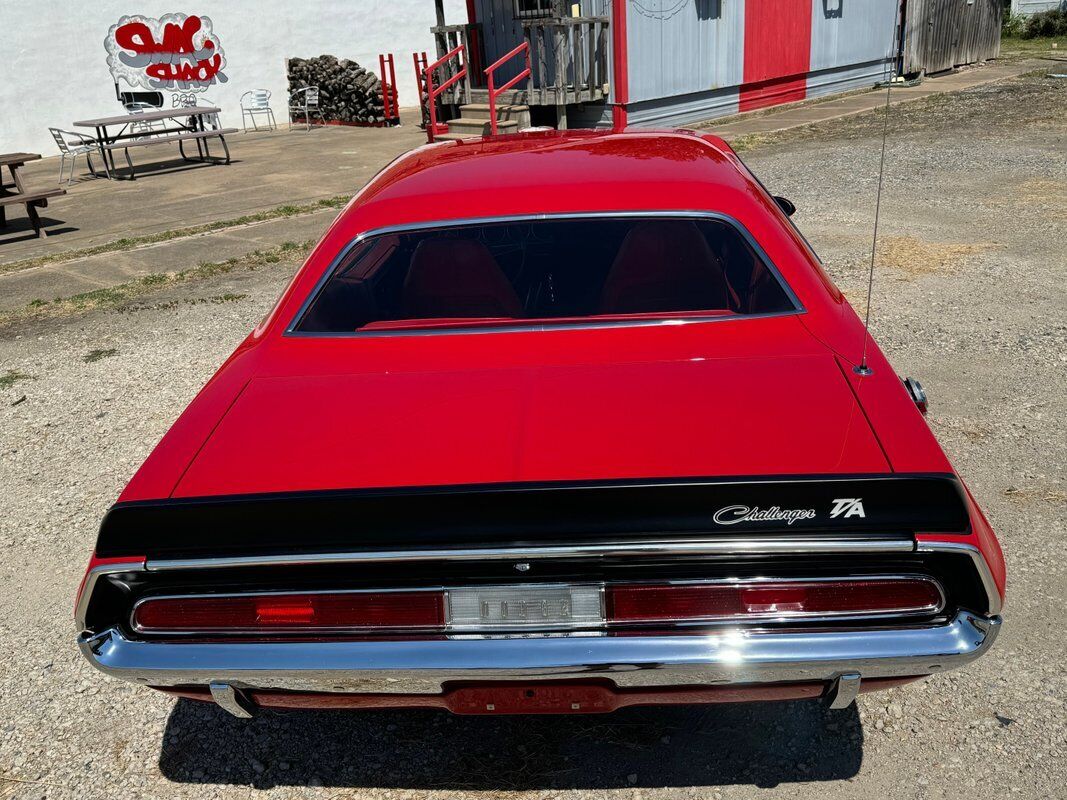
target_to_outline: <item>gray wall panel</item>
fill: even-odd
[[[869,87],[887,81],[893,76],[893,59],[883,59],[873,62],[814,72],[808,75],[806,87],[808,97],[814,97]]]
[[[629,97],[632,103],[739,85],[743,80],[744,0],[627,0],[627,26]]]
[[[814,71],[882,60],[896,51],[895,33],[900,11],[900,0],[810,0],[812,4],[812,24],[810,70]]]
[[[514,7],[513,0],[476,0],[476,18],[481,25],[486,59],[485,66],[489,65],[520,44],[523,40],[522,28],[518,20],[514,19]],[[503,66],[495,73],[498,85],[503,83],[516,75],[520,70],[520,61],[517,57],[513,62]]]
[[[1010,9],[1012,14],[1022,14],[1029,15],[1043,11],[1063,8],[1067,10],[1067,0],[1012,0]]]
[[[666,128],[683,126],[690,123],[738,113],[739,88],[735,86],[696,93],[640,102],[628,105],[628,125]]]

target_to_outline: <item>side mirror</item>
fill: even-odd
[[[796,206],[788,199],[782,196],[773,196],[773,198],[782,211],[788,216],[792,216],[796,211]]]
[[[909,395],[921,413],[926,416],[928,409],[928,398],[921,384],[915,379],[909,377],[903,379],[903,383]]]

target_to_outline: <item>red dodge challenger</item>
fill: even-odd
[[[989,649],[999,629],[1006,570],[996,536],[924,421],[925,398],[915,381],[902,381],[872,341],[863,368],[864,326],[788,217],[790,202],[770,195],[723,140],[690,132],[551,132],[425,146],[393,162],[353,199],[309,257],[272,311],[231,356],[159,443],[104,519],[76,609],[80,650],[102,672],[185,697],[211,700],[240,717],[262,708],[439,707],[459,713],[587,713],[640,705],[825,697],[832,708],[846,706],[858,694],[967,664]]]

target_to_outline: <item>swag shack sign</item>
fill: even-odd
[[[122,80],[131,86],[154,90],[202,91],[217,83],[224,83],[227,79],[223,71],[227,63],[220,42],[212,30],[212,23],[209,17],[176,13],[154,18],[137,15],[124,16],[110,28],[105,43],[108,67],[115,82]]]

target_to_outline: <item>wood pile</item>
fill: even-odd
[[[320,91],[319,106],[325,120],[334,120],[346,123],[377,124],[385,121],[379,77],[350,59],[340,59],[331,55],[323,55],[307,59],[293,58],[288,60],[287,67],[290,94],[308,86],[318,86]]]

